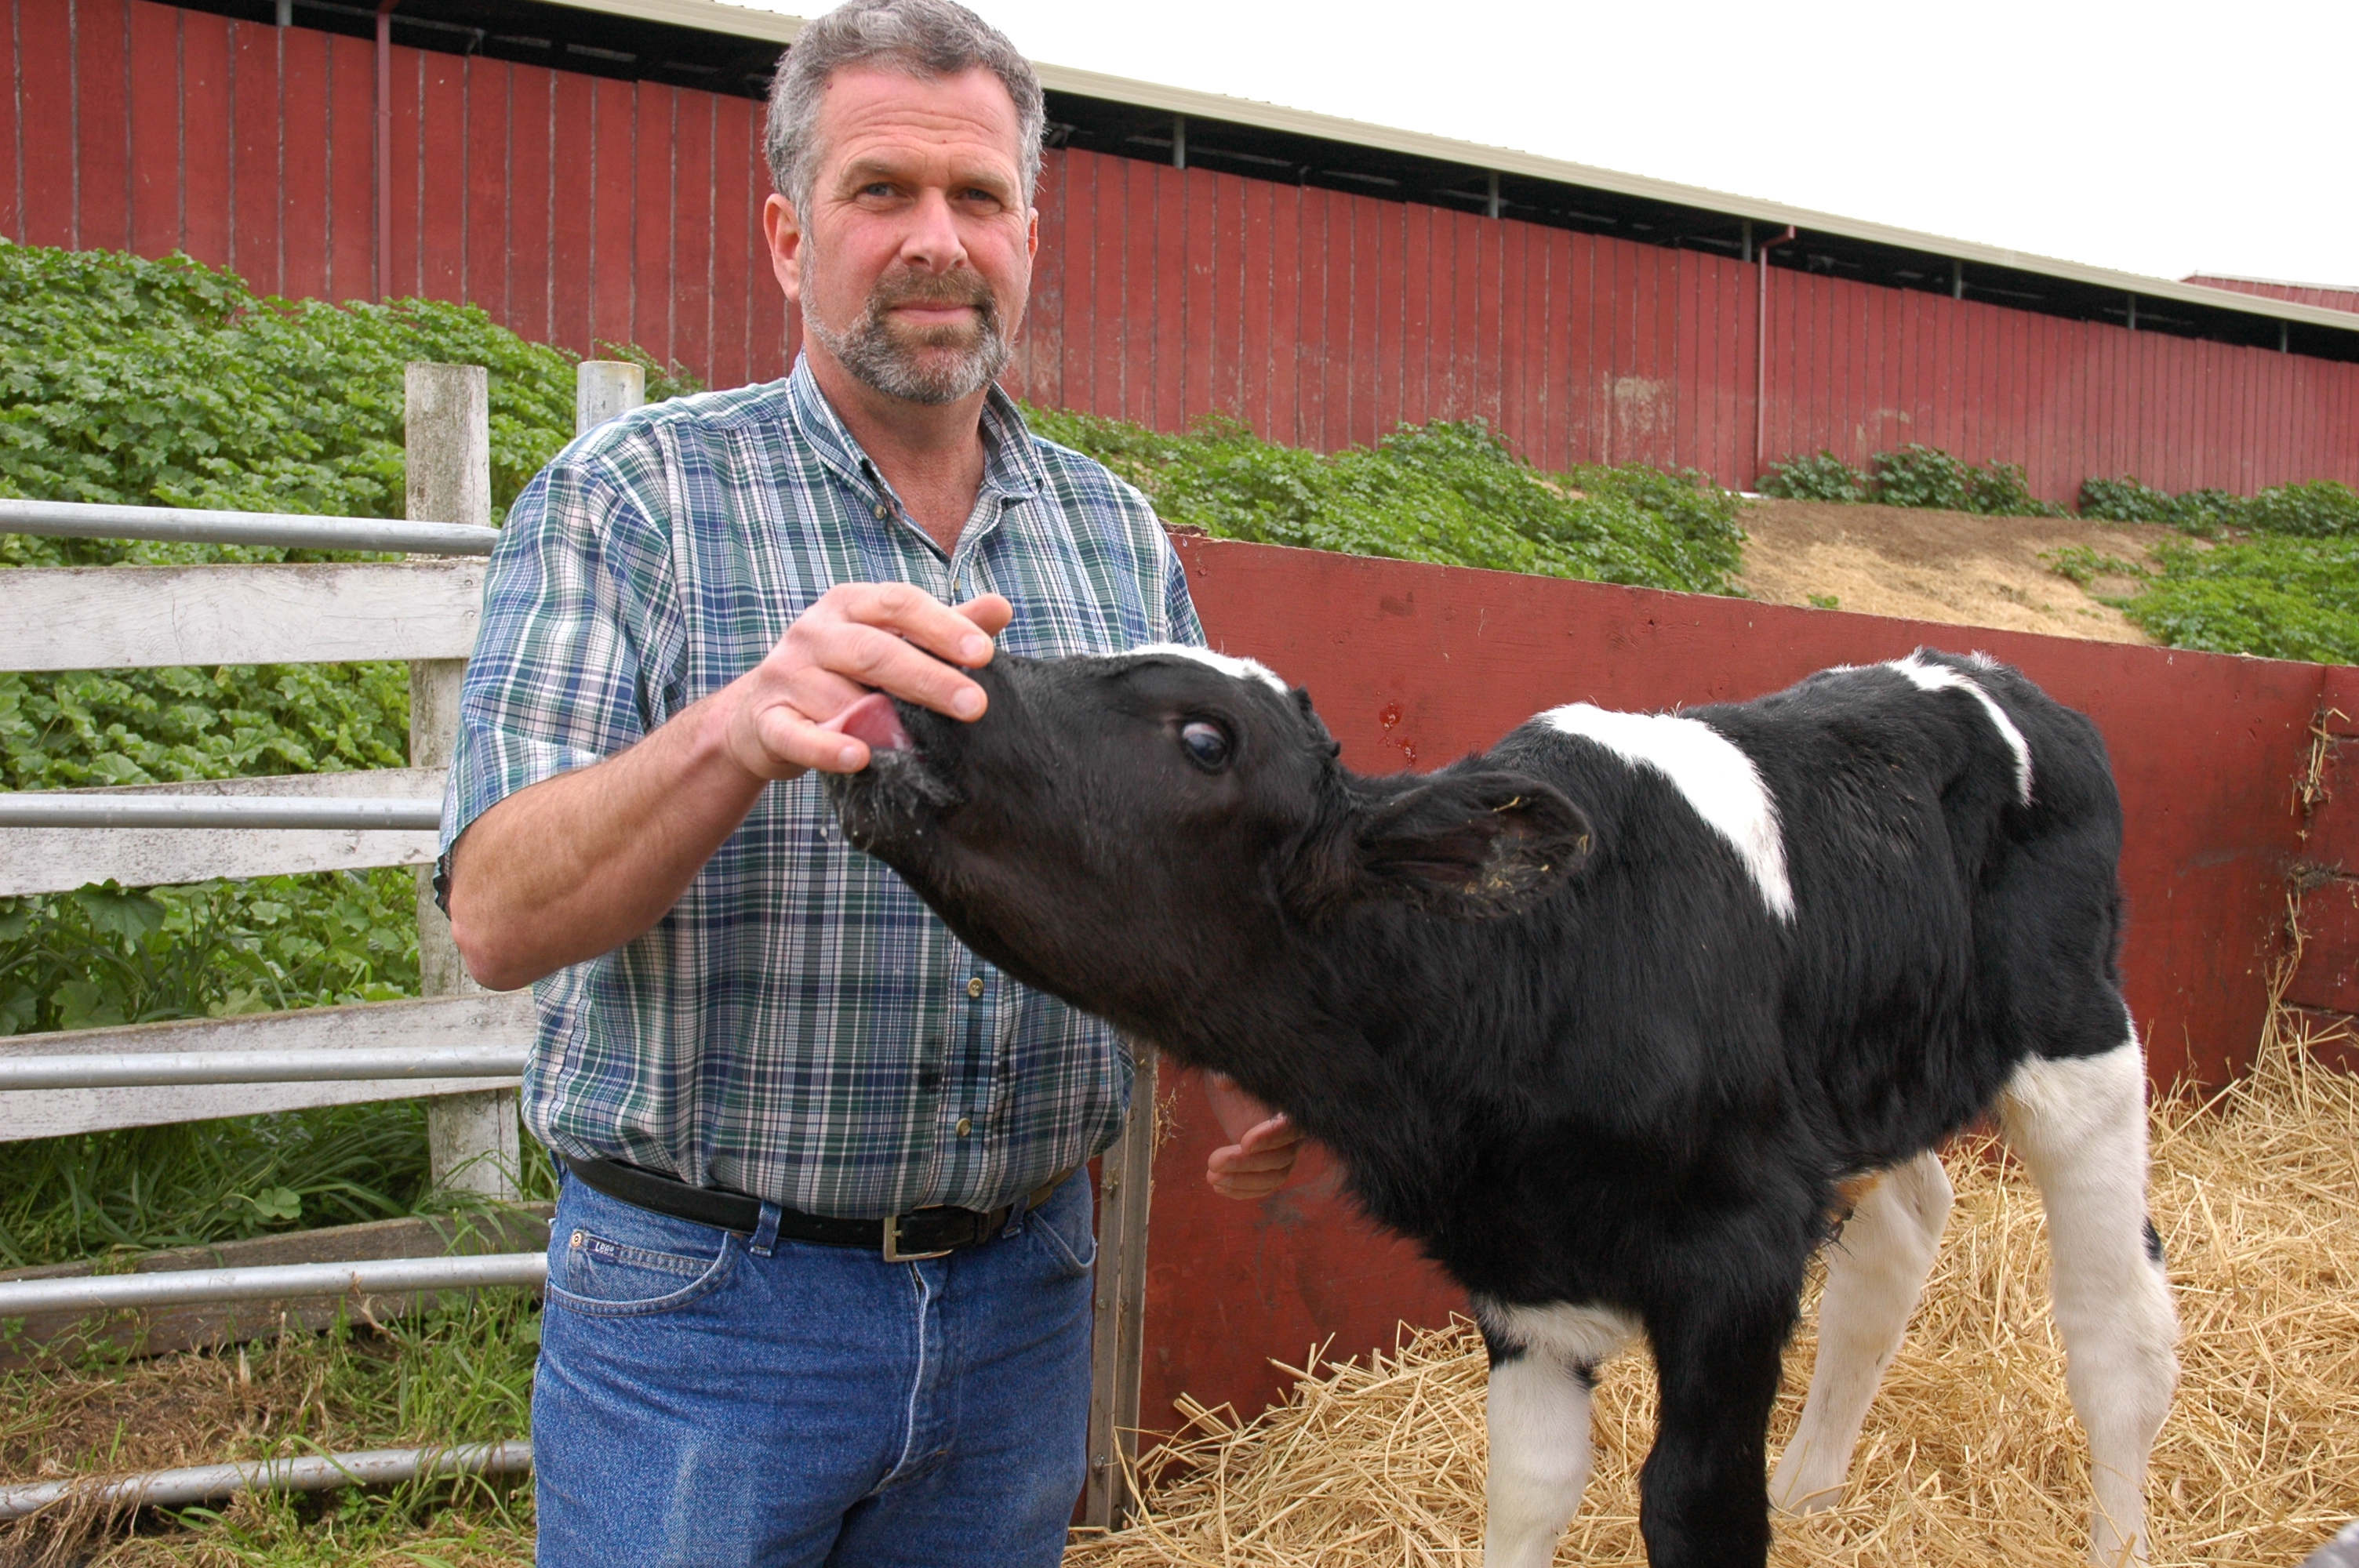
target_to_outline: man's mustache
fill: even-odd
[[[906,273],[885,276],[871,294],[867,312],[872,319],[881,320],[886,312],[904,305],[965,306],[975,308],[986,325],[996,319],[996,302],[986,283],[973,273],[928,274]]]

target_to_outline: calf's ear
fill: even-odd
[[[1358,820],[1353,836],[1354,891],[1361,897],[1398,899],[1469,919],[1516,913],[1554,891],[1581,869],[1590,856],[1593,838],[1587,817],[1558,790],[1526,775],[1501,770],[1439,775],[1375,805]]]

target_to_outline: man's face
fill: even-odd
[[[995,77],[980,68],[948,79],[926,80],[886,70],[850,67],[830,78],[816,124],[817,168],[806,214],[774,194],[766,211],[775,268],[788,298],[799,306],[813,351],[837,360],[855,379],[890,396],[925,404],[952,403],[981,390],[1004,366],[1027,299],[1038,225],[1022,192],[1018,119],[1011,99]]]

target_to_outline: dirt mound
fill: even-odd
[[[2041,554],[2074,545],[2137,567],[2152,566],[2155,543],[2180,535],[2160,524],[2091,523],[2074,518],[2017,518],[1865,504],[1765,500],[1747,503],[1740,521],[1749,535],[1739,580],[1748,592],[1764,601],[2104,641],[2149,643],[2153,640],[2093,595],[2135,592],[2136,579],[2098,577],[2086,590],[2041,562]]]

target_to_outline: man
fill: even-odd
[[[662,404],[577,440],[519,498],[493,563],[445,809],[446,879],[454,934],[472,973],[495,988],[538,981],[539,1040],[526,1076],[526,1119],[564,1164],[533,1407],[543,1563],[1053,1563],[1082,1480],[1089,1369],[1091,1195],[1080,1167],[1116,1135],[1129,1088],[1128,1055],[1106,1028],[1006,979],[961,946],[890,872],[846,846],[810,771],[856,771],[893,722],[874,690],[972,720],[995,640],[1027,655],[1103,653],[1157,640],[1201,641],[1179,565],[1144,499],[1085,459],[1030,438],[995,381],[1023,318],[1034,247],[1042,100],[1031,70],[1005,38],[951,0],[856,0],[805,29],[774,84],[766,149],[777,189],[764,215],[776,275],[804,323],[806,353],[787,383]],[[1232,1196],[1259,1196],[1285,1179],[1294,1133],[1232,1092],[1220,1111],[1234,1138],[1208,1174]]]

